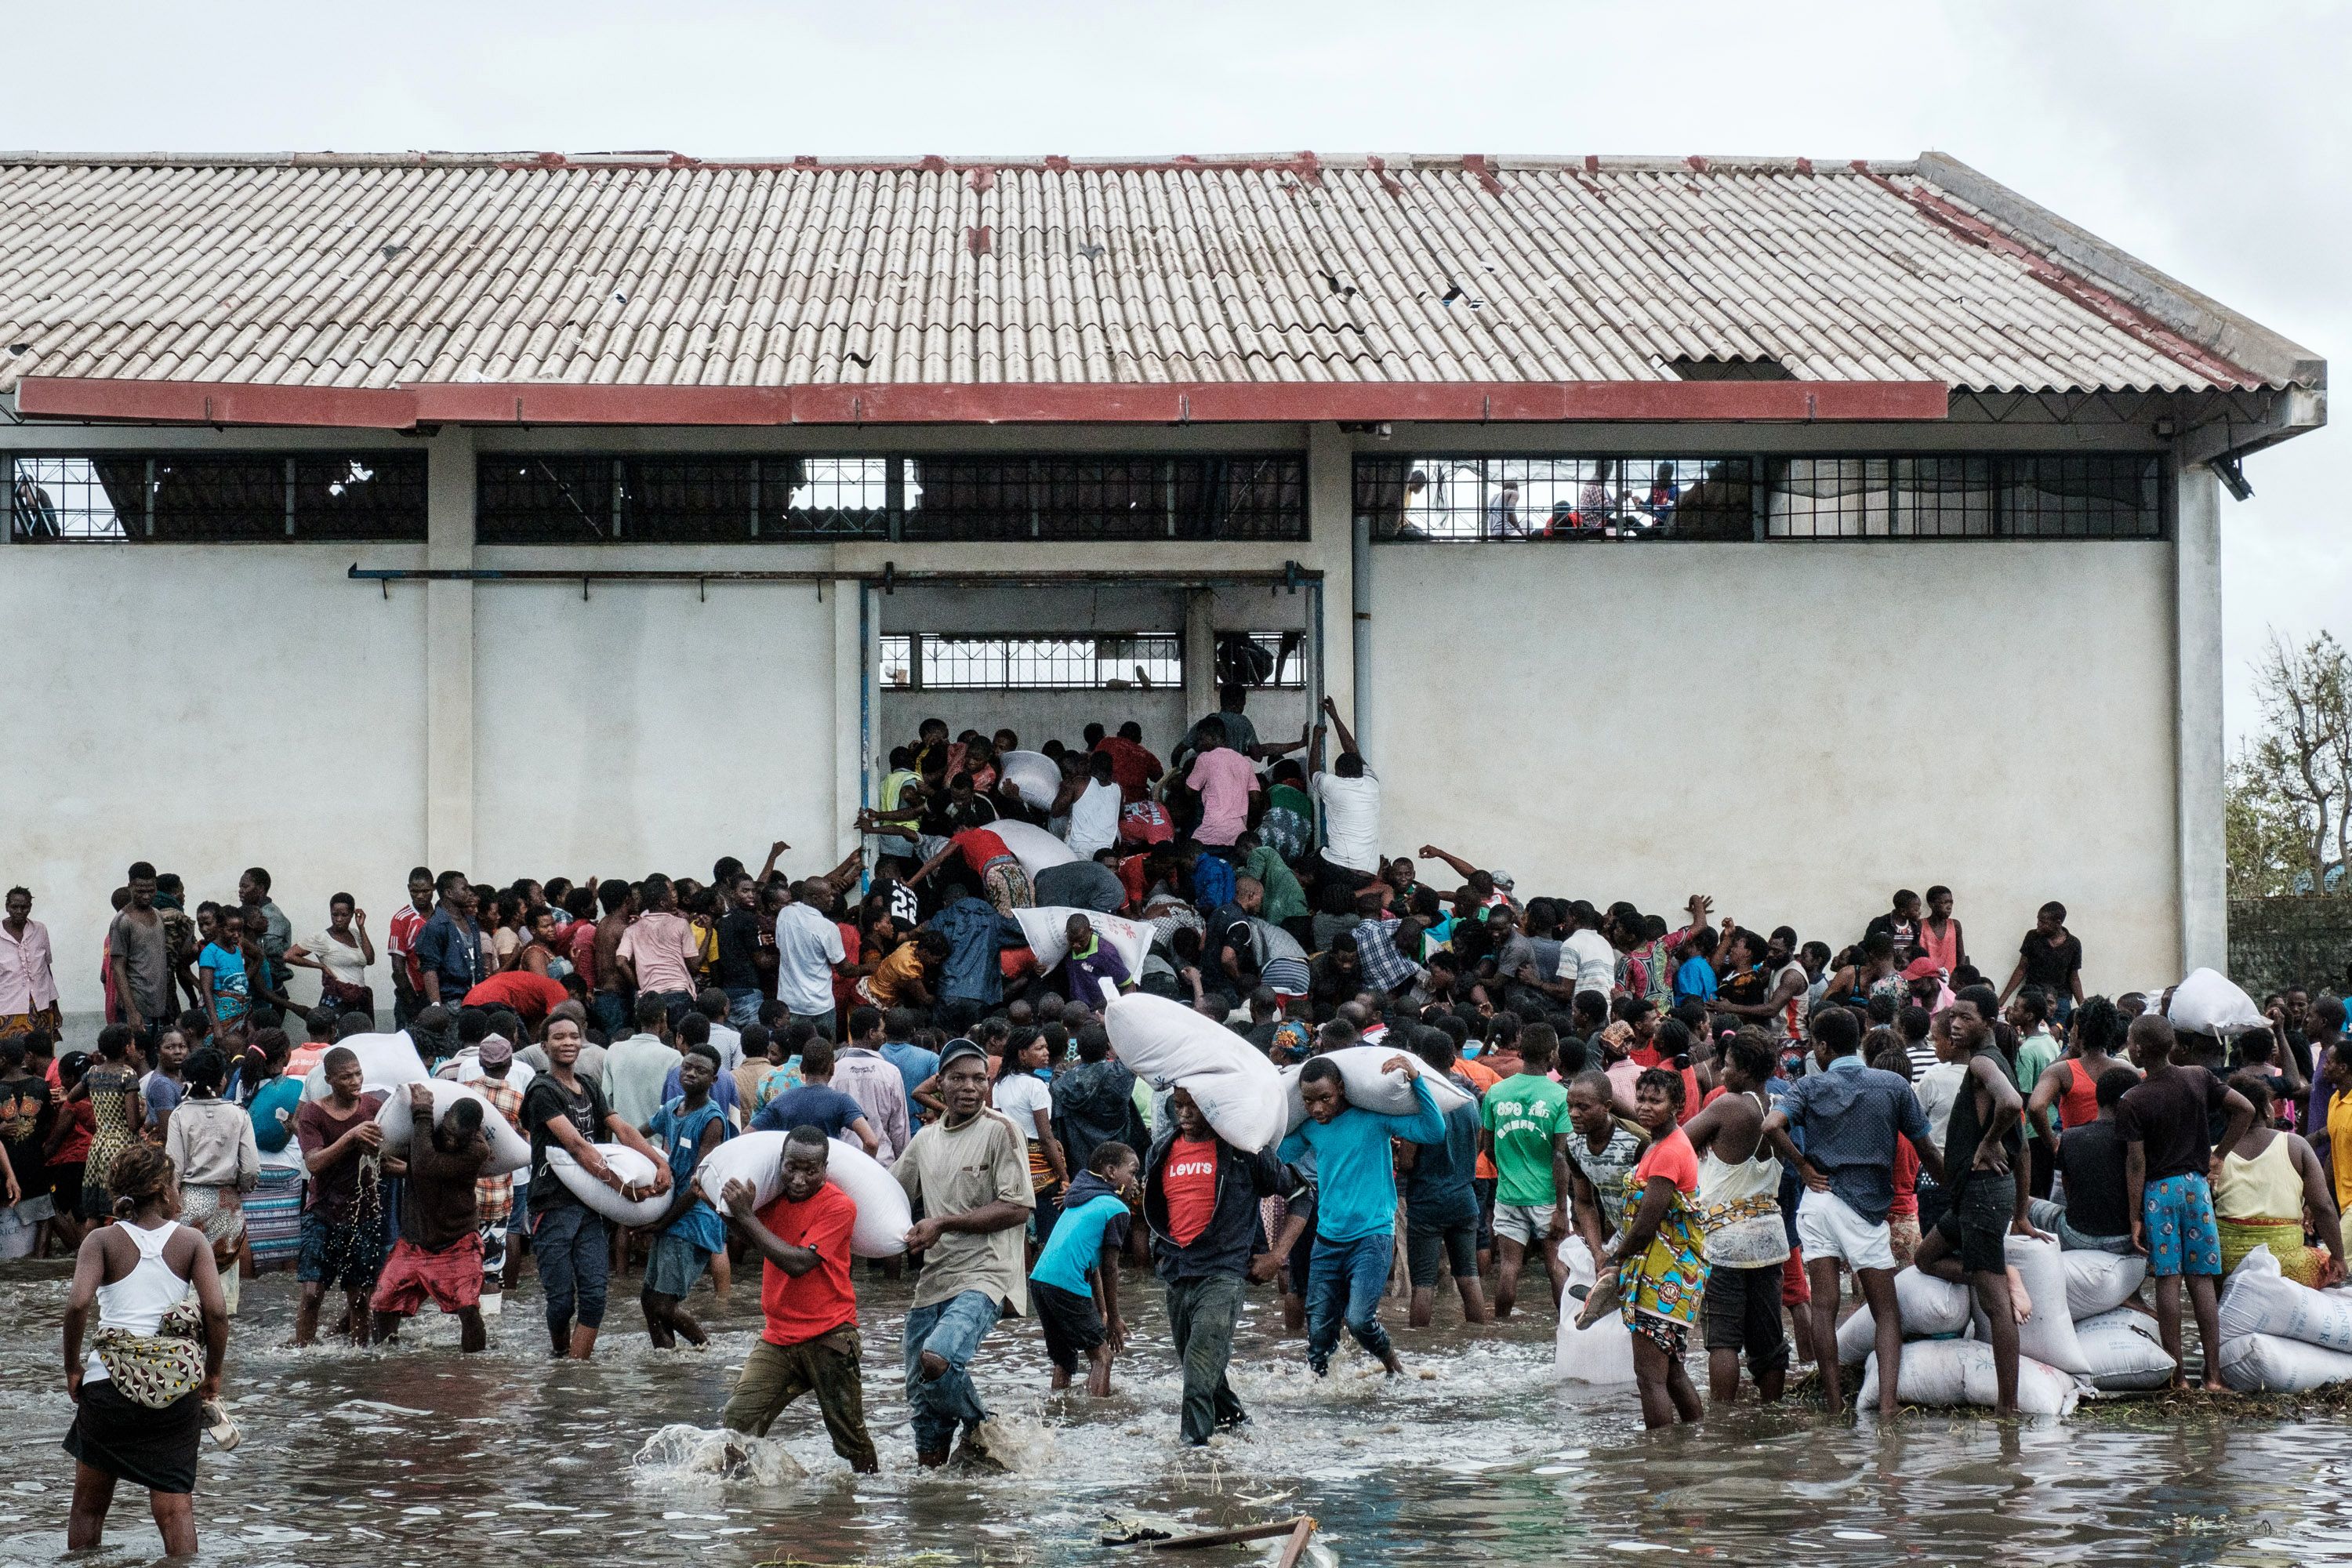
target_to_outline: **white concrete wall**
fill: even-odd
[[[1995,542],[1979,543],[1665,544],[1635,546],[1383,545],[1371,551],[1373,763],[1387,782],[1383,832],[1392,853],[1430,842],[1515,876],[1519,893],[1630,900],[1670,919],[1693,891],[1759,931],[1784,922],[1836,946],[1855,939],[1895,888],[1953,887],[1973,962],[2002,980],[2041,901],[2060,899],[2086,950],[2085,986],[2114,992],[2177,980],[2181,921],[2175,787],[2174,550],[2167,543]]]
[[[835,595],[820,601],[811,584],[710,584],[705,600],[693,584],[596,584],[583,603],[578,584],[487,584],[477,588],[474,743],[478,865],[467,868],[478,879],[502,884],[520,877],[641,876],[653,869],[707,880],[714,860],[730,853],[756,866],[775,837],[796,846],[784,866],[799,876],[826,868],[835,859]],[[856,745],[853,708],[845,743]]]
[[[383,565],[422,565],[422,547],[263,544],[241,546],[0,546],[0,625],[8,627],[8,679],[0,681],[0,878],[29,886],[55,945],[63,1004],[69,1015],[99,1007],[100,946],[127,865],[142,858],[184,878],[190,900],[234,900],[239,872],[257,863],[273,871],[276,899],[303,938],[322,926],[332,892],[358,896],[378,937],[401,900],[401,879],[425,850],[424,595],[412,590],[390,596],[343,579],[355,552]],[[315,983],[302,977],[297,997],[315,994]]]

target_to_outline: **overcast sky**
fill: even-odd
[[[1968,5],[1535,4],[1027,4],[622,5],[8,5],[11,73],[0,100],[10,145],[56,151],[677,150],[700,155],[1359,152],[1776,154],[1889,158],[1940,148],[2331,360],[2352,342],[2352,6],[2309,0],[2241,5],[1972,0]],[[2333,427],[2252,459],[2252,501],[2222,504],[2231,730],[2252,721],[2245,667],[2271,626],[2291,636],[2352,631],[2344,604],[2352,567],[2323,475],[2346,458],[2346,436]]]

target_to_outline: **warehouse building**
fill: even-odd
[[[1249,668],[1260,731],[1292,735],[1328,693],[1383,777],[1391,847],[1433,843],[1514,873],[1520,889],[1673,909],[1696,889],[1747,922],[1850,940],[1894,887],[1949,882],[1985,966],[2000,968],[2042,899],[2066,900],[2098,987],[2158,983],[2224,954],[2219,514],[2248,454],[2323,422],[2325,363],[1947,157],[1895,163],[1459,156],[715,162],[672,156],[12,157],[0,165],[0,441],[15,500],[0,574],[14,670],[0,690],[7,879],[30,883],[58,942],[68,1009],[94,1007],[107,896],[138,857],[225,898],[244,865],[271,864],[298,927],[346,889],[384,921],[413,862],[496,879],[696,870],[783,837],[808,868],[837,857],[894,744],[929,713],[1038,740],[1134,717],[1163,753],[1213,701],[1219,669]]]

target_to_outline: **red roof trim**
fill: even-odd
[[[433,384],[374,390],[27,376],[19,384],[18,410],[26,416],[161,423],[399,429],[436,424],[711,426],[1351,422],[1774,421],[1933,421],[1947,417],[1949,390],[1941,383],[1753,382],[1027,384],[877,384],[778,387],[531,384]]]

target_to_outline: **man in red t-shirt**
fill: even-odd
[[[857,1213],[853,1200],[826,1179],[828,1141],[815,1128],[795,1128],[786,1138],[778,1197],[755,1212],[751,1184],[729,1181],[720,1197],[727,1214],[765,1261],[761,1285],[762,1335],[749,1353],[721,1420],[729,1429],[764,1436],[782,1411],[803,1393],[814,1391],[835,1452],[861,1474],[878,1471],[878,1458],[864,1420],[856,1295],[851,1279],[849,1243]]]
[[[410,1017],[422,1007],[423,980],[415,950],[417,939],[433,910],[435,879],[429,868],[420,867],[412,869],[408,880],[408,902],[390,918],[387,944],[395,994],[395,1027],[404,1027]]]
[[[1121,726],[1116,736],[1106,736],[1095,742],[1092,750],[1108,754],[1111,758],[1114,778],[1120,789],[1124,805],[1148,799],[1150,785],[1163,774],[1161,762],[1143,745],[1140,724],[1131,721]]]
[[[1184,1378],[1180,1430],[1188,1445],[1206,1445],[1213,1432],[1245,1425],[1248,1415],[1229,1384],[1227,1371],[1246,1279],[1262,1283],[1274,1278],[1281,1264],[1276,1253],[1261,1251],[1260,1200],[1288,1196],[1296,1185],[1294,1173],[1269,1151],[1250,1154],[1222,1140],[1186,1089],[1178,1088],[1171,1098],[1171,1124],[1162,1130],[1145,1160],[1144,1215],[1152,1233],[1156,1269],[1166,1287],[1171,1333]],[[1306,1228],[1304,1216],[1292,1215],[1280,1243],[1292,1247]]]

